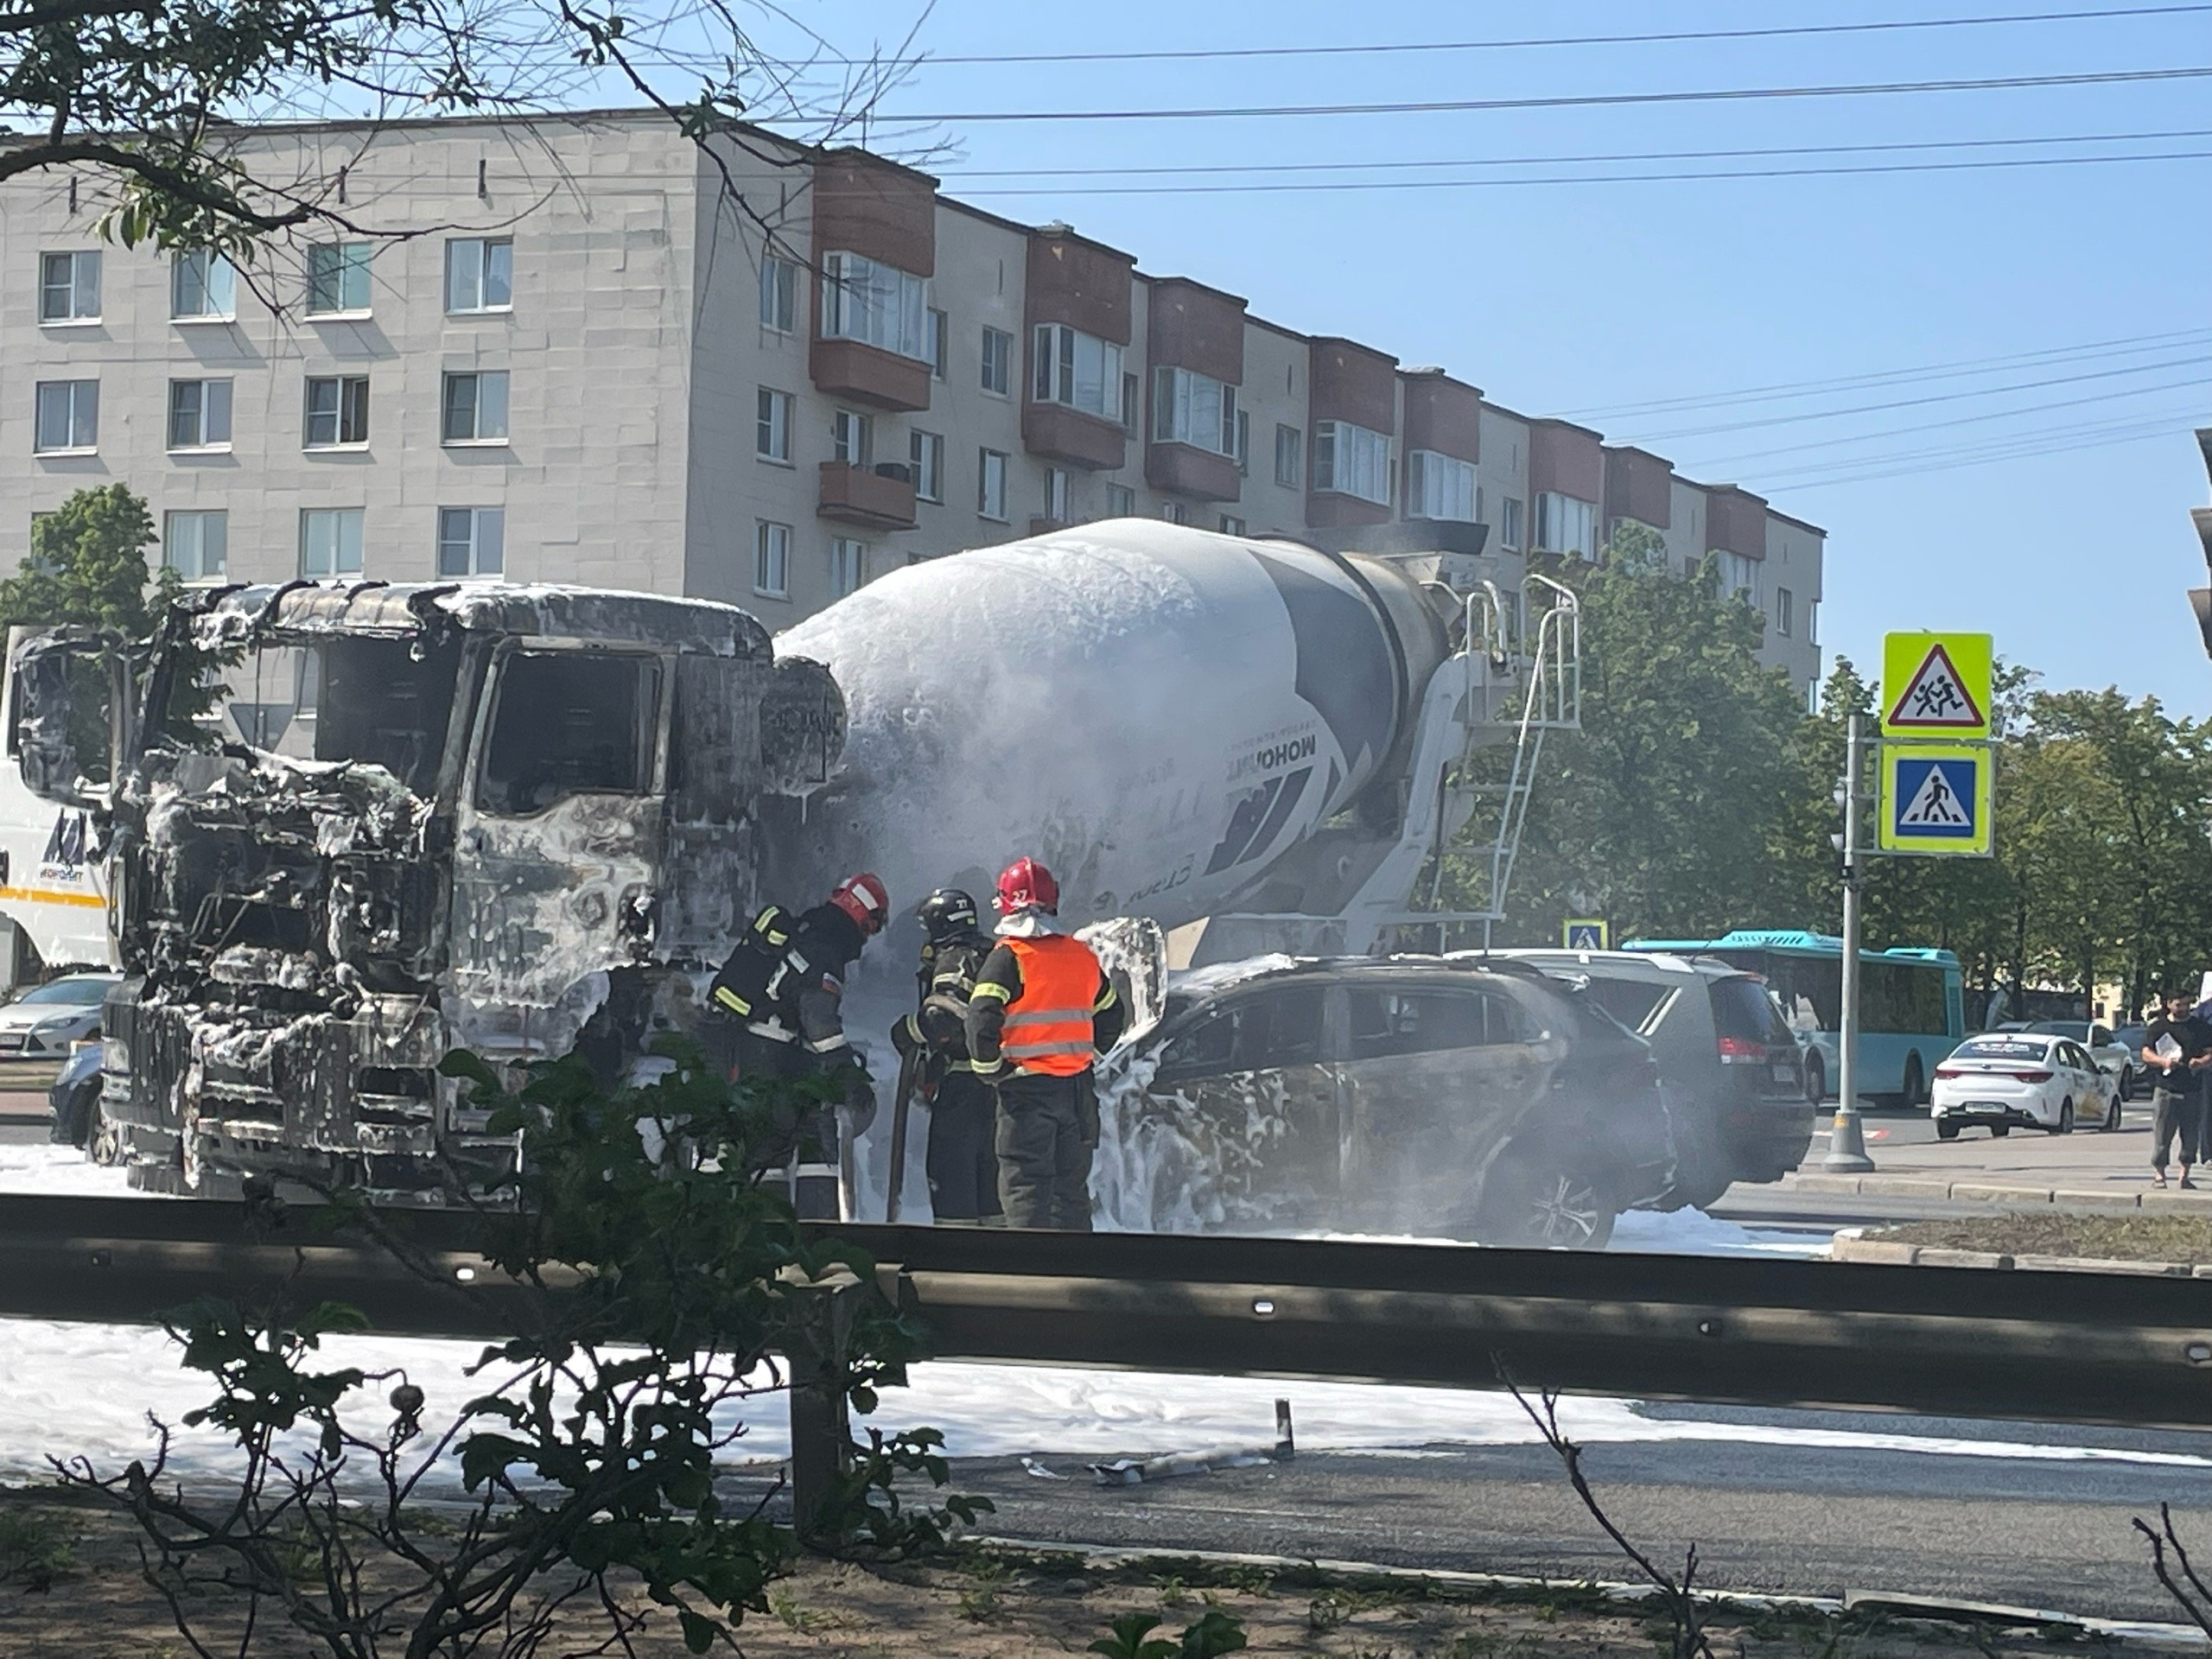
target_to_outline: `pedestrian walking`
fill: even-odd
[[[2212,1027],[2191,1013],[2192,995],[2186,989],[2172,988],[2166,994],[2164,1014],[2150,1021],[2143,1043],[2144,1062],[2154,1078],[2152,1185],[2165,1187],[2170,1150],[2178,1142],[2179,1186],[2194,1189],[2190,1170],[2201,1159],[2204,1141],[2206,1068],[2212,1067]]]
[[[978,1075],[966,1040],[965,1019],[978,974],[993,949],[993,941],[979,928],[977,903],[967,892],[947,888],[932,893],[917,912],[925,931],[918,975],[918,1009],[894,1026],[892,1039],[904,1062],[913,1055],[917,1093],[930,1106],[926,1167],[933,1218],[942,1225],[1003,1225],[995,1142],[998,1091]]]
[[[977,975],[966,1019],[966,1033],[978,1075],[996,1079],[999,1102],[996,1139],[1001,1195],[1007,1226],[1084,1231],[1091,1230],[1089,1173],[1100,1131],[1093,1063],[1119,1037],[1127,1016],[1109,979],[1088,946],[1064,931],[1057,921],[1058,887],[1049,869],[1025,856],[1007,868],[997,882],[998,941]]]

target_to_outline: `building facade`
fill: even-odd
[[[1076,523],[1132,515],[1346,545],[1379,535],[1464,548],[1488,527],[1476,569],[1510,589],[1534,563],[1594,558],[1619,524],[1646,525],[1685,573],[1713,557],[1723,584],[1764,613],[1767,658],[1808,690],[1816,678],[1824,532],[1735,486],[1693,483],[1662,458],[1487,403],[1475,385],[1350,339],[1300,334],[1250,315],[1246,300],[1183,276],[1160,276],[1063,224],[1027,226],[942,196],[930,176],[858,151],[803,152],[764,138],[704,154],[657,113],[261,129],[248,141],[273,164],[327,181],[355,232],[323,228],[236,271],[219,259],[124,250],[99,240],[93,180],[56,168],[0,185],[0,569],[28,552],[30,520],[80,487],[124,480],[152,504],[166,558],[189,580],[276,581],[302,575],[571,582],[727,599],[781,629],[893,566]]]

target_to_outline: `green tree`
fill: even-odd
[[[15,575],[0,579],[0,627],[80,625],[116,633],[130,641],[144,638],[178,588],[176,573],[165,564],[149,571],[145,550],[158,541],[147,503],[122,482],[74,493],[60,508],[34,518],[30,556]]]

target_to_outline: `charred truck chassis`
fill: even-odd
[[[490,1137],[435,1068],[455,1046],[505,1065],[581,1049],[610,1076],[628,1065],[656,1033],[690,1028],[705,982],[755,906],[760,810],[769,798],[802,796],[826,779],[843,742],[844,704],[827,671],[802,658],[777,663],[766,631],[746,613],[721,604],[569,588],[302,583],[193,594],[129,668],[92,672],[87,658],[121,658],[121,647],[75,634],[31,642],[17,655],[17,744],[26,780],[41,794],[99,814],[113,880],[111,918],[125,975],[105,1012],[103,1110],[124,1130],[135,1185],[221,1196],[248,1174],[434,1203],[480,1186],[512,1165],[512,1141]],[[87,753],[100,724],[83,705],[92,687],[111,687],[106,754]]]

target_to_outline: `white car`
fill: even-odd
[[[1935,1071],[1929,1109],[1939,1139],[1952,1140],[1967,1125],[1986,1126],[1993,1136],[2005,1136],[2015,1124],[2056,1134],[2070,1133],[2077,1122],[2093,1122],[2104,1130],[2117,1128],[2120,1116],[2120,1084],[2081,1044],[2065,1037],[2035,1032],[1987,1033],[1962,1042]]]
[[[2122,1101],[2133,1098],[2139,1090],[2138,1052],[2103,1024],[2077,1020],[2039,1020],[2024,1027],[2028,1033],[2067,1038],[2085,1048],[2105,1073],[2117,1083]]]
[[[40,1058],[67,1054],[74,1042],[92,1033],[99,1027],[104,997],[121,976],[111,974],[71,975],[33,987],[11,1001],[0,1006],[0,1058]]]

